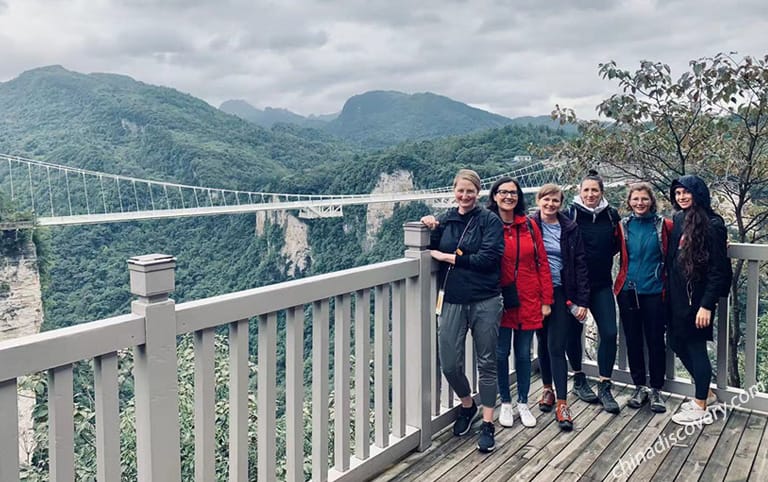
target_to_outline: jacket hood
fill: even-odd
[[[588,212],[596,215],[607,208],[609,205],[607,200],[603,196],[598,205],[594,208],[590,208],[585,205],[582,200],[579,194],[575,195],[573,200],[573,204],[579,208]]]
[[[577,223],[571,219],[562,212],[558,212],[557,215],[558,221],[560,225],[563,232],[571,231],[577,229]],[[532,216],[539,226],[543,223],[541,216],[541,211],[537,210]]]
[[[705,182],[700,177],[693,175],[684,175],[672,182],[670,189],[670,200],[673,206],[677,210],[682,210],[675,199],[675,189],[682,186],[692,194],[695,204],[705,209],[708,213],[712,212],[710,192]]]

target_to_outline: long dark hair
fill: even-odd
[[[498,215],[499,211],[498,205],[494,198],[502,184],[513,182],[518,193],[516,206],[513,210],[514,214],[519,215],[525,215],[527,212],[524,195],[518,181],[508,176],[504,176],[497,180],[492,186],[489,192],[489,199],[486,207]]]
[[[707,244],[707,236],[709,228],[709,217],[707,211],[702,207],[697,205],[694,200],[692,206],[686,210],[683,226],[683,230],[684,244],[678,255],[683,272],[686,278],[691,281],[696,281],[702,279],[706,273],[709,260],[709,248]]]

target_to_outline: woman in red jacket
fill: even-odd
[[[534,331],[543,327],[543,318],[550,314],[553,301],[553,289],[551,275],[546,253],[538,226],[527,217],[523,194],[518,182],[509,177],[501,177],[490,189],[488,208],[499,216],[504,224],[504,237],[505,245],[501,269],[501,280],[502,292],[505,298],[505,306],[499,331],[497,350],[497,373],[500,396],[502,401],[499,423],[506,427],[512,426],[514,420],[509,381],[509,360],[511,345],[514,337],[515,371],[518,385],[517,410],[524,427],[534,427],[537,421],[527,406],[531,374],[531,344]],[[515,290],[517,295],[517,303],[513,302]],[[517,289],[510,289],[513,284]]]

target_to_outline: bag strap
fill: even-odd
[[[520,246],[520,228],[519,223],[516,227],[517,236],[516,237],[516,256],[515,263],[514,282],[516,283],[518,275],[519,262]]]
[[[526,224],[529,230],[531,237],[533,245],[534,255],[534,259],[537,269],[537,271],[540,266],[538,253],[537,242],[536,237],[535,237],[533,224],[530,218],[526,216]]]

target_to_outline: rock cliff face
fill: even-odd
[[[285,271],[289,276],[293,276],[298,268],[300,270],[305,270],[307,266],[307,262],[311,257],[308,235],[307,225],[297,218],[285,211],[272,211],[268,212],[256,212],[256,235],[261,236],[265,235],[265,228],[267,223],[276,224],[280,226],[284,229],[284,245],[280,252],[284,256],[290,261]]]
[[[18,255],[0,257],[0,341],[26,335],[38,333],[43,322],[43,313],[40,280],[35,246],[31,240],[22,247]],[[24,462],[29,460],[34,449],[32,415],[35,402],[34,394],[27,390],[20,390],[18,399],[19,421],[19,451],[20,461]]]
[[[375,244],[376,236],[385,220],[392,216],[397,203],[384,203],[380,204],[368,204],[366,218],[366,236],[364,241],[363,250],[367,251]],[[413,190],[414,186],[412,173],[404,170],[398,170],[391,174],[381,173],[372,194],[401,192]]]

